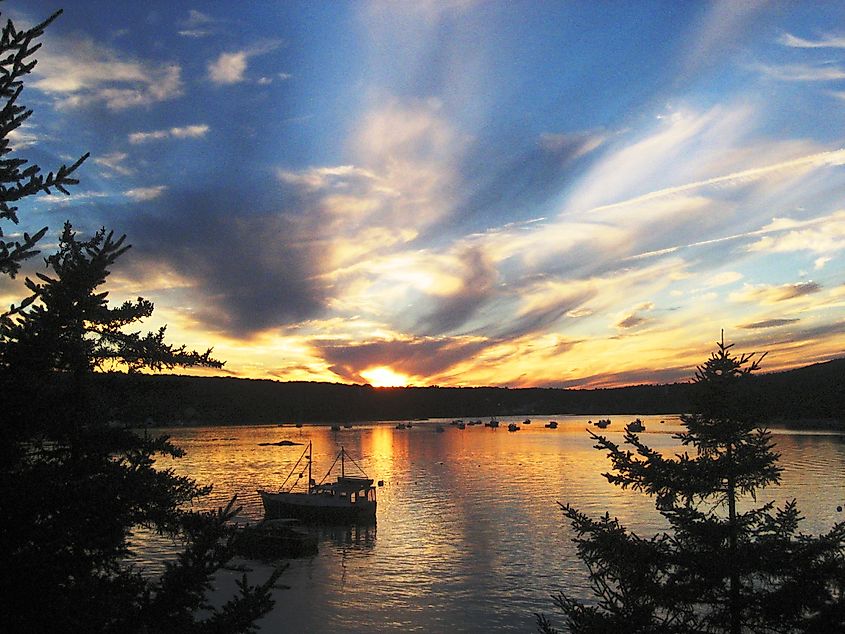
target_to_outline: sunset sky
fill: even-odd
[[[109,279],[114,300],[142,295],[157,305],[148,329],[167,323],[170,341],[214,349],[229,374],[246,377],[383,384],[590,387],[688,379],[724,330],[740,351],[768,351],[766,371],[842,357],[845,341],[845,3],[689,2],[367,2],[74,0],[48,32],[21,100],[36,113],[13,137],[17,151],[48,170],[91,151],[71,196],[44,196],[20,206],[22,231],[50,224],[53,241],[66,217],[86,234],[103,225],[125,234],[133,245]],[[0,3],[4,17],[29,26],[63,5],[51,0]],[[0,301],[18,301],[20,286],[3,279]]]

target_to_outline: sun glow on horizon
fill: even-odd
[[[360,372],[361,376],[365,378],[373,387],[406,387],[409,383],[410,379],[407,375],[395,372],[391,368],[384,366],[377,366]]]

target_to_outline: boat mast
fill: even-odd
[[[341,447],[341,478],[345,477],[345,468],[344,463],[345,451],[343,447]]]
[[[312,443],[309,439],[308,454],[308,485],[307,490],[309,494],[311,493],[313,480],[312,477]]]

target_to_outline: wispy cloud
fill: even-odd
[[[124,176],[130,175],[134,173],[134,169],[124,164],[129,155],[124,152],[114,152],[109,154],[94,157],[93,160],[95,164],[105,167],[108,171],[105,176],[111,176],[112,174],[118,174]]]
[[[172,138],[182,139],[183,138],[200,138],[205,136],[211,128],[206,124],[195,124],[187,126],[143,132],[136,132],[128,134],[128,139],[130,143],[135,144],[145,143],[151,141]]]
[[[53,41],[39,53],[39,62],[33,73],[37,79],[30,85],[55,98],[58,106],[71,108],[100,103],[113,110],[121,110],[132,107],[143,106],[172,99],[182,94],[181,67],[177,64],[157,63],[126,58],[118,52],[87,39],[58,39]]]
[[[777,252],[808,251],[821,254],[831,253],[845,249],[845,209],[829,215],[805,221],[796,221],[788,219],[777,219],[762,229],[761,233],[777,233],[777,235],[766,235],[748,246],[748,251],[769,253]],[[821,268],[826,260],[816,267]]]
[[[212,17],[197,10],[191,8],[187,19],[181,23],[182,28],[176,32],[181,36],[192,38],[201,38],[211,36],[214,32],[214,25],[217,21]]]
[[[256,45],[252,47],[235,51],[221,53],[216,60],[208,63],[207,67],[209,80],[218,85],[228,85],[242,82],[246,79],[245,75],[250,58],[266,54],[278,48],[282,44],[278,41],[268,41]]]
[[[143,202],[156,199],[161,196],[163,192],[168,188],[164,185],[160,185],[156,186],[144,187],[130,189],[124,192],[125,196],[137,202]]]
[[[755,68],[770,78],[782,81],[803,82],[822,82],[837,81],[845,79],[845,71],[833,61],[815,64],[759,65]]]
[[[803,38],[787,33],[783,33],[778,41],[785,46],[796,48],[845,48],[845,36],[826,35],[818,39],[809,39]]]
[[[730,294],[730,300],[736,302],[766,304],[774,304],[817,293],[823,289],[818,282],[808,281],[792,284],[774,285],[747,285],[741,290]]]
[[[740,325],[738,327],[742,329],[762,329],[775,328],[799,322],[800,320],[796,318],[777,318],[773,319],[769,319]]]

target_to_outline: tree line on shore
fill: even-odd
[[[263,424],[289,422],[353,421],[547,414],[607,415],[618,414],[663,414],[688,412],[692,402],[692,384],[643,385],[608,389],[582,389],[467,387],[454,388],[430,387],[375,388],[371,386],[310,382],[287,382],[226,377],[199,377],[168,375],[131,375],[113,373],[96,376],[106,411],[112,419],[128,424]],[[747,387],[761,420],[798,425],[802,423],[837,425],[845,419],[845,358],[790,371],[753,376]]]

